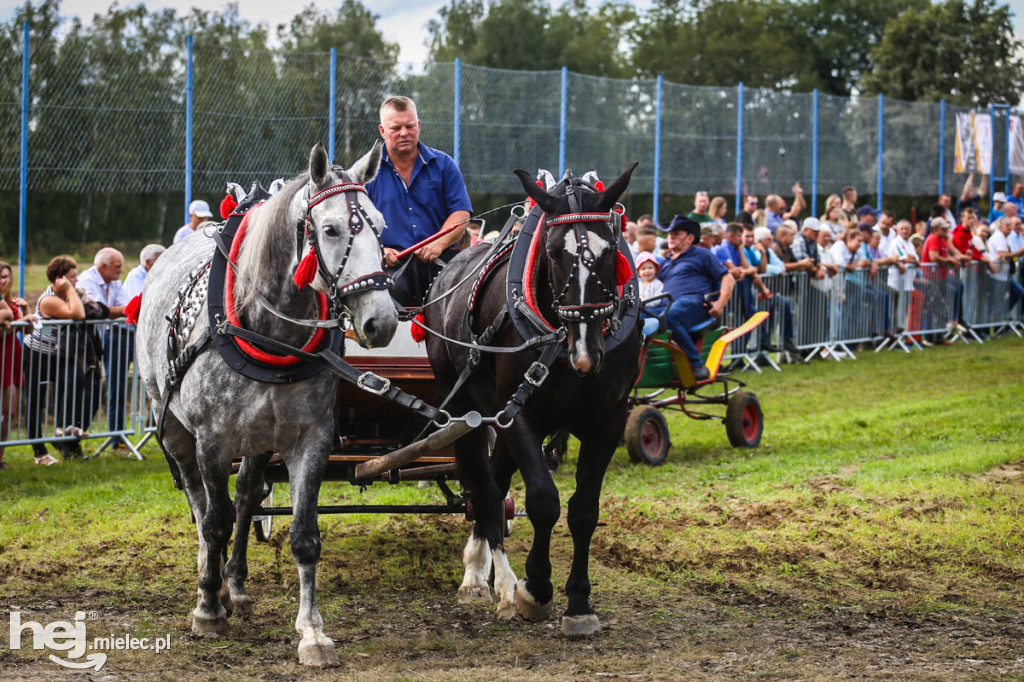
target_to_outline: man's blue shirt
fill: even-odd
[[[675,299],[685,295],[699,296],[720,290],[722,278],[729,273],[725,266],[708,250],[693,244],[687,251],[676,257],[666,260],[657,277],[662,280],[664,288],[662,292],[671,294]]]
[[[387,228],[383,231],[381,241],[383,246],[398,249],[404,249],[436,233],[454,211],[473,211],[462,175],[453,159],[445,153],[427,146],[419,142],[419,153],[411,175],[411,181],[408,187],[388,157],[387,150],[383,150],[381,167],[377,177],[366,185],[367,193],[387,222]]]
[[[738,248],[727,241],[724,241],[712,249],[712,252],[723,265],[731,262],[733,267],[740,267],[742,263],[740,253]]]

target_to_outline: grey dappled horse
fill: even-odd
[[[296,628],[301,637],[298,650],[302,664],[337,665],[333,641],[325,635],[316,597],[315,574],[321,546],[317,520],[318,494],[334,436],[333,406],[338,378],[326,371],[296,383],[263,383],[244,377],[225,364],[215,347],[208,343],[170,397],[162,440],[166,452],[177,464],[199,531],[199,599],[193,612],[192,631],[202,634],[223,634],[231,610],[241,615],[251,615],[253,605],[243,586],[247,573],[245,550],[252,513],[260,501],[258,479],[269,453],[279,452],[288,468],[294,512],[290,533],[292,552],[299,571],[300,599]],[[308,173],[291,180],[250,216],[239,259],[234,290],[243,327],[300,348],[310,336],[310,328],[283,321],[255,296],[256,291],[280,311],[294,319],[316,319],[318,303],[310,287],[299,289],[292,279],[298,263],[310,247],[308,239],[297,243],[296,228],[307,217],[307,200],[323,190],[345,183],[339,169],[331,166],[322,144],[311,151]],[[146,280],[138,326],[137,359],[145,387],[158,415],[166,398],[168,318],[176,308],[180,291],[212,256],[216,245],[211,237],[198,233],[172,246],[156,263]],[[325,270],[337,274],[331,284],[319,269],[311,288],[331,296],[331,288],[381,270],[381,248],[374,228],[349,234],[350,201],[356,195],[362,216],[382,230],[385,221],[364,192],[338,192],[309,208],[307,228],[318,242]],[[369,289],[340,298],[360,344],[368,348],[388,345],[398,325],[395,307],[387,290]],[[244,459],[238,483],[238,525],[232,557],[221,569],[235,516],[228,484],[233,458],[254,456],[260,467]],[[381,159],[379,145],[347,170],[349,180],[365,184],[377,174]],[[199,338],[209,325],[204,302],[188,341]]]

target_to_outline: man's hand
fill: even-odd
[[[710,316],[717,319],[721,317],[724,311],[725,303],[722,303],[721,300],[715,300],[712,304],[708,312]]]
[[[432,263],[439,257],[444,250],[444,246],[439,243],[443,240],[439,239],[426,245],[415,252],[414,255],[419,259],[425,263]]]
[[[737,281],[741,281],[745,276],[745,272],[743,268],[738,266],[730,267],[729,271],[736,280]]]
[[[898,261],[897,260],[896,265],[901,273],[905,273],[906,271],[906,267],[903,262]]]
[[[399,261],[397,257],[398,251],[392,248],[384,247],[383,251],[384,253],[384,264],[389,267],[394,267],[398,265]]]
[[[767,287],[763,287],[759,293],[759,301],[764,301],[768,300],[772,298],[773,294]]]

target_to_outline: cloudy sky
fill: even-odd
[[[364,0],[364,4],[381,17],[378,25],[387,40],[401,44],[400,62],[423,62],[426,57],[427,22],[436,15],[440,8],[448,4],[446,0]],[[239,4],[242,17],[253,23],[264,23],[272,28],[291,19],[297,8],[308,5],[311,0],[301,0],[297,3],[263,0],[248,0]],[[113,0],[63,0],[61,7],[63,16],[79,16],[86,23],[95,13],[106,13]],[[151,10],[172,7],[183,15],[191,6],[214,11],[223,9],[228,3],[224,0],[152,0],[145,3]],[[1024,37],[1024,0],[1008,0],[1014,15],[1015,33]],[[14,15],[17,7],[24,4],[24,0],[0,0],[0,20],[7,21]],[[325,8],[338,6],[338,1],[312,0],[317,6]],[[650,6],[652,0],[636,0],[633,4],[639,7]],[[136,2],[122,1],[119,6],[133,6]],[[555,6],[561,2],[551,1]]]

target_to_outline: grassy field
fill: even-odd
[[[454,594],[461,579],[460,551],[470,526],[458,517],[321,516],[325,550],[319,572],[321,608],[342,660],[340,672],[302,671],[295,662],[296,579],[284,520],[278,519],[271,542],[250,547],[250,592],[259,602],[252,622],[235,622],[227,639],[193,639],[187,621],[195,593],[195,537],[184,496],[173,489],[161,455],[150,446],[144,463],[109,456],[40,469],[25,448],[10,449],[5,458],[13,467],[0,473],[0,592],[7,606],[43,623],[72,617],[76,608],[96,613],[88,634],[172,635],[172,654],[114,651],[99,678],[336,679],[579,679],[869,678],[884,679],[1024,679],[1020,642],[1024,632],[1024,542],[1020,530],[1024,503],[1024,341],[1011,336],[976,345],[938,348],[916,353],[863,353],[860,360],[787,367],[785,372],[742,376],[761,400],[766,421],[762,447],[753,451],[730,449],[722,425],[668,414],[674,444],[667,463],[655,469],[632,464],[620,448],[608,474],[592,557],[594,601],[606,630],[587,643],[558,636],[557,620],[538,624],[496,622],[491,607],[457,605]],[[374,485],[364,493],[342,482],[325,485],[320,501],[437,502],[437,493],[410,485]],[[4,678],[51,679],[65,673],[36,650],[9,651],[0,637],[0,673]],[[554,537],[555,583],[566,580],[570,546],[563,515]],[[529,544],[528,521],[517,520],[508,544],[514,569],[520,574]],[[573,488],[573,454],[556,475],[564,506]],[[280,505],[287,486],[277,486],[275,494]],[[555,613],[564,608],[564,596],[557,594]],[[517,478],[514,498],[524,498]]]

